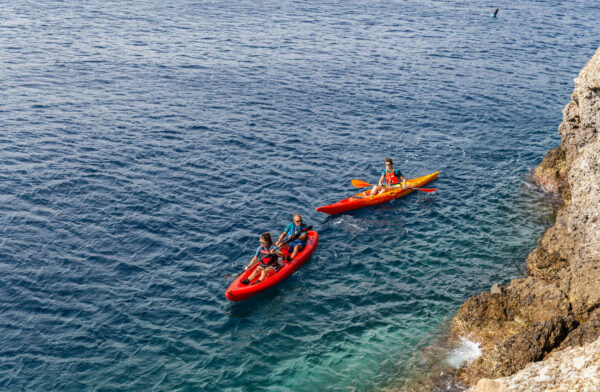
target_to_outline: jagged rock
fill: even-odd
[[[534,179],[542,186],[549,191],[556,193],[562,192],[562,197],[568,205],[570,198],[570,191],[567,176],[572,163],[579,154],[582,147],[597,140],[600,126],[600,61],[600,48],[575,79],[575,86],[571,101],[563,108],[563,121],[559,127],[559,132],[561,136],[561,145],[547,153],[541,164],[534,170]]]
[[[573,245],[573,255],[569,259],[569,270],[563,274],[563,279],[569,280],[568,294],[576,314],[583,316],[592,309],[600,305],[600,140],[579,149],[580,154],[574,161],[569,174],[569,181],[571,189],[571,203],[566,209],[568,216],[567,231]]]
[[[560,350],[571,347],[584,345],[593,342],[600,334],[600,307],[591,313],[590,316],[579,321],[580,323],[578,327],[574,329],[562,343],[558,349]]]
[[[462,336],[481,343],[482,356],[461,372],[463,379],[472,385],[483,377],[507,376],[521,370],[528,362],[541,360],[560,348],[589,343],[600,335],[600,96],[600,48],[576,78],[571,102],[563,108],[563,121],[559,127],[561,145],[548,153],[534,173],[534,179],[547,190],[560,193],[564,203],[558,212],[555,224],[548,229],[526,261],[529,277],[515,280],[500,291],[486,292],[468,299],[458,311],[451,325],[451,337]],[[499,388],[497,383],[489,382],[485,384]],[[524,388],[515,390],[535,390]]]
[[[566,183],[566,171],[567,167],[565,151],[559,146],[554,149],[549,151],[540,164],[534,171],[533,176],[534,180],[547,191],[553,193],[558,194],[562,192]]]
[[[561,224],[556,224],[547,230],[544,236],[538,241],[538,245],[534,251],[530,253],[526,261],[526,266],[529,274],[549,282],[557,282],[561,278],[560,273],[564,268],[568,266],[568,259],[573,254],[574,250],[573,238],[569,236],[567,229],[563,224],[567,218],[560,219]]]
[[[522,370],[510,377],[499,378],[494,380],[482,379],[472,388],[466,392],[543,392],[548,391],[581,392],[595,392],[600,391],[600,338],[594,342],[582,347],[573,348],[553,353],[551,357],[544,361],[530,364]]]
[[[473,392],[511,392],[502,382],[494,380],[486,379],[481,379],[474,388],[473,388],[468,391]]]
[[[501,288],[500,287],[498,283],[494,283],[490,291],[491,294],[502,294]]]
[[[498,343],[488,350],[461,374],[461,378],[470,384],[482,378],[491,378],[507,376],[516,372],[531,362],[541,360],[564,340],[567,335],[577,324],[572,317],[563,318],[555,317],[552,319],[534,324],[520,332]]]
[[[534,179],[542,186],[549,191],[556,193],[562,192],[562,196],[566,203],[570,203],[570,191],[567,176],[573,162],[580,153],[581,148],[598,140],[598,130],[600,126],[600,99],[599,95],[600,87],[600,51],[599,49],[575,79],[575,86],[571,101],[563,108],[563,121],[559,127],[559,132],[561,136],[561,145],[547,153],[541,164],[534,170]]]
[[[568,299],[558,287],[540,280],[530,277],[514,280],[502,290],[502,294],[493,294],[486,292],[468,299],[461,307],[452,321],[451,336],[464,336],[471,340],[481,343],[484,350],[507,338],[518,333],[523,330],[529,325],[545,321],[557,316],[563,319],[569,318],[570,306]]]

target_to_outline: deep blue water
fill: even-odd
[[[429,371],[421,351],[444,335],[444,326],[467,297],[524,274],[524,260],[553,218],[554,202],[530,184],[526,176],[559,140],[557,128],[576,75],[600,43],[597,1],[496,3],[435,1],[149,1],[4,2],[0,12],[0,390],[243,391],[358,391],[407,388]],[[263,230],[278,235],[296,211],[319,230],[321,243],[310,261],[277,288],[242,303],[230,303],[223,297],[230,278],[248,262]],[[351,178],[375,182],[386,155],[410,178],[441,170],[435,194],[416,193],[381,206],[332,217],[315,212],[315,207],[352,195]],[[489,17],[496,5],[501,6],[497,20]]]

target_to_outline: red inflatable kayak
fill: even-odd
[[[246,299],[267,289],[274,286],[285,279],[289,276],[308,260],[316,248],[318,243],[319,237],[317,231],[308,231],[307,240],[306,244],[303,250],[298,253],[294,259],[286,263],[277,271],[267,276],[265,280],[257,284],[253,284],[258,280],[258,277],[248,285],[241,284],[241,281],[249,277],[252,272],[257,268],[260,263],[257,263],[239,276],[231,284],[225,293],[226,298],[231,301],[238,301]],[[281,252],[285,255],[288,253],[286,249]]]
[[[432,181],[438,176],[439,171],[425,176],[407,180],[406,184],[407,188],[392,188],[380,194],[373,196],[369,196],[370,188],[362,192],[333,204],[317,207],[316,210],[327,214],[336,214],[347,211],[358,209],[363,207],[381,204],[395,199],[401,197],[414,191],[413,189],[408,189],[408,187],[413,188],[418,188]]]

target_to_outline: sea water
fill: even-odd
[[[422,354],[442,343],[449,319],[468,297],[525,274],[523,261],[552,221],[556,201],[532,185],[527,177],[548,150],[560,143],[557,128],[577,74],[599,45],[597,1],[558,2],[525,1],[502,6],[497,19],[488,17],[497,4],[442,1],[143,1],[5,1],[0,8],[0,390],[46,391],[118,390],[123,391],[365,391],[407,388],[432,370]],[[278,287],[241,303],[227,302],[223,292],[252,256],[262,231],[278,236],[297,212],[320,233],[320,244],[310,260]],[[351,178],[376,183],[388,155],[408,179],[440,170],[435,193],[416,192],[390,203],[330,217],[314,209],[354,194]],[[446,364],[451,353],[441,353],[438,362]]]

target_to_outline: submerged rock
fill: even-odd
[[[461,307],[452,321],[451,337],[464,337],[481,344],[482,356],[461,371],[460,377],[471,386],[480,380],[508,376],[526,367],[528,363],[545,360],[556,350],[592,343],[600,336],[600,136],[600,48],[576,78],[572,101],[563,109],[563,121],[560,126],[561,145],[548,153],[534,174],[534,179],[547,190],[561,195],[565,205],[558,212],[555,224],[548,229],[526,261],[528,277],[514,280],[505,287],[498,287],[468,299]],[[502,390],[510,384],[488,380],[477,384],[478,391]],[[574,380],[573,388],[578,388],[578,381]],[[511,390],[539,390],[524,388]]]

